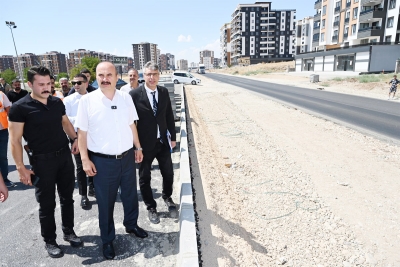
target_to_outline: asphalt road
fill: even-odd
[[[341,122],[348,126],[379,138],[393,141],[397,143],[400,141],[400,104],[395,101],[390,101],[337,93],[271,83],[243,78],[211,73],[207,73],[206,76],[217,81],[237,86],[241,88],[256,92],[283,102],[296,107],[310,111],[314,114],[318,114],[325,118],[332,119],[337,122]]]

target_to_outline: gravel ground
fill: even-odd
[[[189,113],[188,127],[192,172],[196,197],[196,210],[199,217],[198,228],[203,266],[396,266],[400,266],[400,226],[399,207],[400,148],[321,118],[310,115],[300,110],[282,105],[258,94],[233,86],[212,81],[203,74],[201,86],[186,86],[186,94]]]

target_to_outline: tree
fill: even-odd
[[[60,73],[57,75],[57,79],[56,79],[58,82],[60,78],[69,78],[68,73]]]
[[[98,58],[94,57],[83,57],[82,60],[82,66],[90,70],[91,74],[91,79],[89,80],[93,81],[96,77],[95,72],[96,74],[96,69],[97,65],[102,61]]]
[[[25,69],[24,67],[23,74],[25,80],[26,82],[28,78],[27,77],[27,72],[28,72],[30,68],[26,67]]]
[[[17,76],[17,75],[12,69],[8,69],[6,70],[0,74],[0,77],[4,78],[5,81],[9,84],[11,84],[13,79],[14,80]]]
[[[70,70],[70,77],[73,77],[71,78],[75,77],[75,75],[79,74],[82,68],[83,68],[85,67],[81,64],[78,65]],[[87,68],[86,66],[85,68]]]

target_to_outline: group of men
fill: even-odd
[[[139,182],[142,198],[147,208],[149,221],[156,224],[160,222],[151,187],[151,163],[156,157],[163,179],[162,197],[172,217],[176,217],[176,206],[171,197],[173,189],[173,170],[171,152],[176,145],[176,134],[172,107],[167,89],[158,85],[159,75],[158,66],[151,62],[146,63],[143,69],[145,82],[141,87],[137,82],[138,72],[132,68],[128,73],[131,82],[119,90],[115,89],[118,78],[115,66],[109,62],[101,62],[96,69],[96,79],[100,89],[88,91],[90,77],[81,72],[72,78],[73,90],[63,90],[64,99],[54,94],[54,79],[47,68],[40,66],[32,67],[28,72],[28,85],[33,91],[14,103],[0,100],[9,123],[11,150],[22,183],[35,186],[35,195],[39,205],[39,216],[42,236],[45,242],[45,247],[50,257],[57,258],[63,256],[63,252],[56,241],[56,226],[54,214],[56,204],[54,191],[58,191],[61,207],[63,238],[75,248],[84,244],[74,231],[74,207],[73,192],[75,184],[74,165],[70,153],[74,154],[76,165],[76,172],[82,208],[89,208],[88,194],[96,197],[98,208],[100,233],[103,245],[103,254],[106,259],[113,259],[115,255],[113,244],[115,233],[113,214],[117,193],[119,188],[124,211],[124,224],[126,232],[144,238],[148,236],[147,232],[138,226],[137,222],[139,213],[136,180],[136,163],[139,163]],[[22,155],[23,149],[22,136],[25,141],[32,169],[26,169]],[[7,188],[0,178],[0,202],[5,201],[8,195]],[[5,182],[7,177],[3,171],[3,165],[8,168],[7,155],[5,165],[0,154],[0,168]],[[2,152],[2,142],[1,127],[3,123],[0,115],[0,153]],[[89,193],[87,189],[87,177],[89,177]],[[64,80],[59,81],[63,88]]]

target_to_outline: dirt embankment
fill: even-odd
[[[233,86],[213,81],[204,76],[201,86],[186,86],[190,127],[188,131],[194,186],[196,190],[196,209],[199,215],[199,229],[203,266],[346,266],[400,266],[400,198],[398,193],[400,189],[400,148],[380,141],[326,120],[309,115],[297,109],[288,108],[265,97]]]

